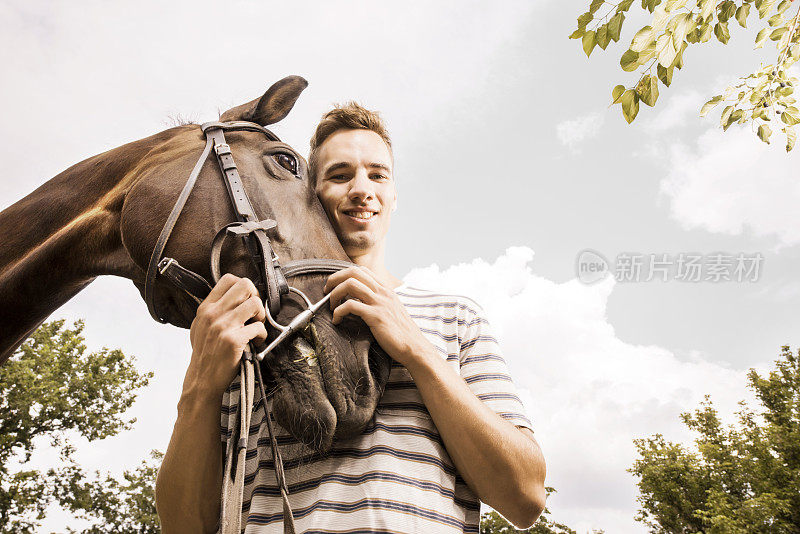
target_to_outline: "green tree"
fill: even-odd
[[[152,500],[152,490],[147,485],[154,476],[154,467],[146,465],[125,474],[125,484],[106,476],[102,483],[89,479],[73,459],[74,449],[69,436],[79,435],[91,441],[115,435],[131,427],[134,421],[121,417],[136,399],[136,390],[148,384],[153,373],[141,373],[134,367],[134,360],[118,350],[103,349],[88,354],[82,334],[84,323],[78,320],[71,328],[65,328],[63,319],[42,324],[0,369],[0,532],[25,534],[34,532],[51,504],[58,504],[86,518],[97,517],[110,525],[115,514],[134,514],[141,510],[139,517],[144,518]],[[67,467],[43,471],[32,469],[29,463],[34,452],[44,442],[56,449]],[[113,532],[154,532],[138,528]],[[111,532],[98,527],[87,532]]]
[[[523,531],[516,529],[499,514],[495,511],[487,512],[481,515],[480,524],[480,534],[513,534],[521,532],[533,534],[576,534],[576,532],[565,525],[561,524],[550,519],[549,511],[546,507],[542,514],[533,526]],[[546,487],[547,497],[556,492],[555,488],[550,487]],[[596,534],[600,534],[603,531],[595,531]]]
[[[682,414],[682,421],[696,434],[695,447],[690,450],[679,444],[666,441],[661,434],[635,441],[639,456],[630,471],[638,477],[640,511],[635,519],[648,525],[653,533],[800,533],[800,359],[785,345],[775,368],[762,378],[754,369],[748,373],[748,387],[753,390],[760,404],[757,412],[741,401],[735,424],[724,426],[709,397],[695,412]]]
[[[61,482],[55,485],[55,497],[61,506],[71,511],[78,517],[93,522],[92,527],[79,531],[83,534],[157,534],[161,532],[155,505],[155,480],[164,453],[153,450],[149,460],[143,460],[138,468],[124,472],[122,482],[110,475],[101,476],[97,471],[90,480],[79,466],[73,465],[58,471],[52,470],[48,473]],[[79,532],[69,528],[68,533],[73,534]]]
[[[636,72],[638,77],[633,85],[616,85],[612,91],[612,104],[619,104],[628,124],[637,117],[640,102],[653,107],[659,96],[659,86],[671,86],[675,70],[683,68],[685,51],[691,46],[714,40],[727,45],[733,26],[747,27],[748,21],[755,18],[762,27],[755,38],[755,48],[761,48],[769,40],[774,41],[776,49],[772,62],[740,78],[737,82],[709,100],[700,111],[701,116],[723,103],[719,124],[726,130],[734,123],[750,123],[754,131],[763,142],[769,143],[773,129],[779,129],[785,135],[787,152],[793,149],[797,136],[794,126],[800,122],[800,115],[792,92],[798,80],[788,74],[788,70],[800,57],[800,7],[791,8],[794,0],[640,0],[641,8],[650,14],[650,23],[635,32],[627,49],[620,56],[620,66],[624,72]],[[584,51],[589,56],[598,47],[604,51],[611,42],[618,42],[627,15],[635,0],[604,1],[592,0],[587,11],[578,17],[576,30],[569,37],[580,40]]]

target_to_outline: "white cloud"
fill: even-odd
[[[619,339],[606,316],[607,301],[615,285],[612,277],[589,287],[574,279],[561,285],[534,274],[529,265],[534,253],[528,247],[513,247],[492,263],[479,259],[442,270],[436,265],[412,271],[404,278],[408,284],[470,295],[483,306],[498,336],[515,381],[530,412],[548,464],[548,483],[559,491],[550,508],[554,517],[581,531],[602,527],[608,532],[641,532],[642,526],[635,523],[635,480],[626,472],[636,455],[631,439],[661,432],[674,441],[688,441],[689,436],[679,420],[679,413],[696,408],[705,394],[710,394],[723,414],[733,414],[738,400],[748,398],[743,371],[729,369],[693,353],[690,361],[680,361],[669,350],[656,346],[631,345]]]
[[[742,234],[746,229],[758,237],[773,237],[776,241],[776,248],[800,243],[800,183],[797,179],[797,152],[786,154],[780,132],[774,132],[771,146],[761,143],[749,129],[734,127],[726,132],[719,129],[709,129],[698,138],[695,147],[690,147],[680,142],[672,145],[670,150],[668,175],[660,183],[661,193],[669,199],[671,215],[687,229],[702,228],[712,232],[734,235]]]
[[[593,112],[586,115],[570,120],[563,121],[556,126],[557,137],[562,144],[574,150],[583,142],[597,135],[604,121],[604,114],[600,112]]]

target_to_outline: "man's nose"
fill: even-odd
[[[359,200],[363,201],[374,197],[374,185],[367,172],[366,169],[358,169],[351,183],[349,194],[350,200]]]

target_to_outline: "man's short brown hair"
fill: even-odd
[[[331,135],[340,130],[364,129],[373,131],[381,137],[388,147],[390,154],[392,154],[392,144],[384,123],[379,113],[365,108],[353,100],[342,105],[338,105],[323,115],[310,141],[309,170],[309,179],[312,185],[315,186],[318,171],[318,153],[321,146]]]

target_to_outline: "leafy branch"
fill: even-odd
[[[761,67],[707,102],[700,111],[703,116],[720,103],[726,102],[720,116],[720,124],[725,131],[734,123],[752,123],[753,129],[762,141],[769,143],[772,130],[770,123],[781,130],[786,138],[786,150],[791,152],[796,140],[794,126],[800,123],[800,116],[793,93],[798,80],[788,74],[788,70],[800,57],[800,8],[787,18],[793,0],[641,0],[641,7],[653,15],[649,24],[638,30],[620,59],[620,66],[624,72],[639,71],[640,75],[634,86],[616,85],[612,91],[612,105],[620,104],[624,119],[630,124],[638,115],[640,102],[653,108],[659,98],[659,84],[670,87],[676,69],[682,69],[685,51],[689,46],[707,42],[713,38],[726,45],[731,37],[729,23],[736,22],[744,29],[754,10],[758,19],[767,23],[756,35],[755,48],[762,48],[768,39],[775,42],[777,54],[775,63]],[[622,0],[616,3],[602,0],[592,0],[587,11],[577,18],[577,30],[570,35],[570,39],[581,39],[583,50],[589,56],[596,47],[605,50],[610,43],[619,41],[626,14],[635,0]]]

